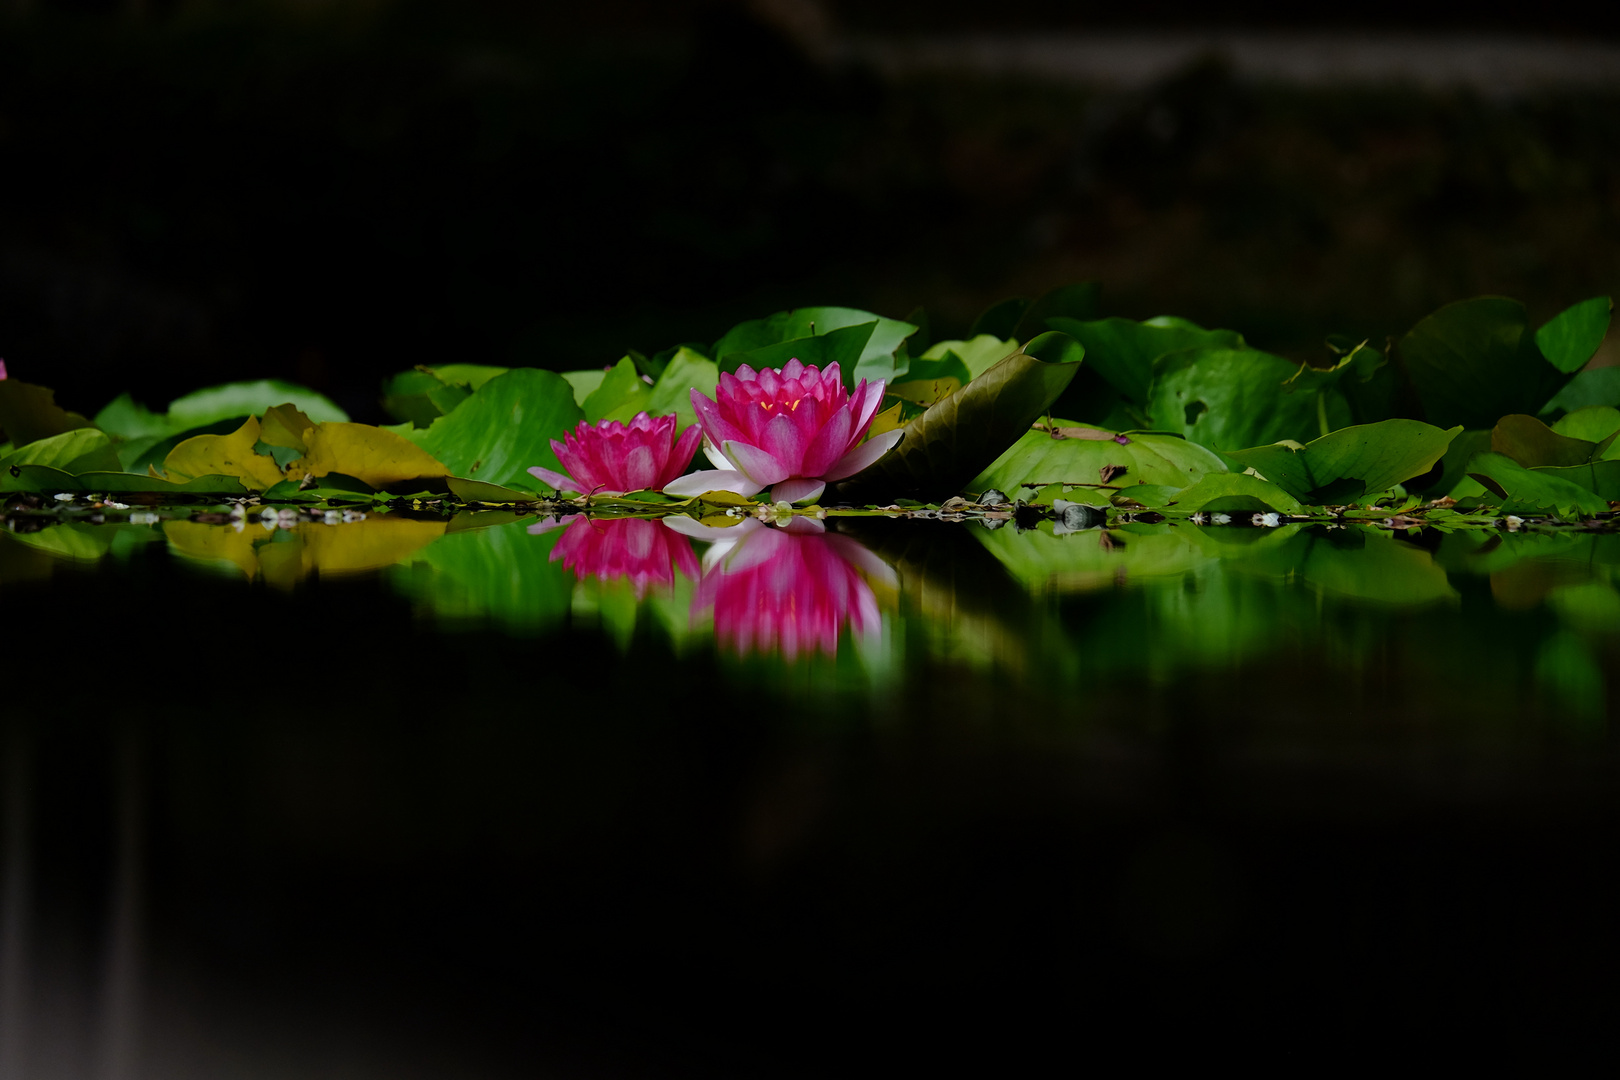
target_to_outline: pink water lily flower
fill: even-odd
[[[688,467],[703,433],[694,425],[676,438],[677,417],[671,415],[654,418],[644,411],[637,414],[628,425],[617,420],[603,420],[594,425],[582,420],[573,432],[566,433],[562,442],[552,438],[550,445],[567,473],[560,473],[537,465],[528,469],[531,474],[561,492],[570,491],[585,494],[621,495],[631,491],[665,488]]]
[[[694,388],[690,395],[703,432],[705,452],[718,469],[696,472],[664,485],[665,493],[687,497],[719,489],[750,497],[769,487],[771,500],[805,504],[821,497],[827,483],[851,477],[878,460],[901,439],[897,429],[862,442],[882,401],[884,381],[862,381],[852,395],[845,390],[836,361],[822,370],[793,358],[781,369],[754,370],[746,365],[721,375],[714,402]]]

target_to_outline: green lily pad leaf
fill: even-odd
[[[652,387],[643,381],[633,360],[625,356],[608,372],[598,387],[582,403],[584,418],[593,424],[604,419],[628,422],[639,412],[647,410],[652,396]]]
[[[1492,431],[1490,449],[1495,452],[1506,455],[1525,467],[1551,466],[1559,467],[1583,464],[1592,458],[1596,447],[1594,442],[1559,434],[1534,417],[1522,414],[1512,414],[1502,418]]]
[[[146,407],[134,401],[129,392],[120,395],[94,416],[94,426],[115,437],[128,440],[148,438],[155,442],[159,438],[175,433],[166,416],[155,413]]]
[[[971,381],[973,376],[966,363],[954,352],[946,349],[941,357],[912,359],[906,376],[885,388],[888,395],[926,407],[944,399]]]
[[[1026,309],[1013,331],[1001,336],[1011,339],[1024,339],[1045,331],[1062,329],[1049,324],[1056,317],[1085,322],[1098,319],[1100,310],[1101,285],[1093,280],[1058,287],[1044,294]]]
[[[1598,495],[1603,499],[1612,502],[1620,501],[1620,460],[1599,460],[1572,466],[1560,467],[1538,467],[1532,471],[1575,484]]]
[[[384,384],[382,406],[388,414],[398,420],[409,422],[415,427],[426,427],[435,419],[452,411],[471,395],[471,389],[467,385],[447,383],[431,369],[419,368],[395,375]]]
[[[1078,371],[1084,353],[1078,344],[1064,334],[1048,333],[1031,340],[1020,351],[994,365],[981,376],[904,426],[901,443],[876,464],[840,488],[841,497],[862,501],[859,492],[887,502],[898,496],[928,501],[953,495],[987,468],[1045,412]]]
[[[1290,383],[1295,389],[1334,388],[1347,399],[1353,419],[1358,423],[1372,423],[1389,418],[1391,403],[1396,387],[1395,375],[1384,353],[1363,342],[1349,348],[1332,368],[1319,368],[1301,364]]]
[[[95,470],[119,470],[120,464],[110,438],[103,432],[91,426],[72,430],[18,447],[0,459],[0,468],[25,464],[49,466],[74,474]]]
[[[53,494],[59,492],[70,492],[75,493],[89,490],[79,478],[70,473],[49,466],[21,464],[0,468],[0,492],[24,492],[44,494]]]
[[[1558,434],[1572,439],[1589,441],[1594,444],[1601,443],[1620,430],[1620,410],[1610,406],[1589,406],[1570,412],[1553,424],[1551,430]]]
[[[1568,412],[1591,406],[1620,406],[1620,365],[1590,369],[1579,372],[1554,396],[1538,411],[1541,416],[1561,411]]]
[[[576,401],[582,404],[603,382],[609,369],[601,368],[559,373],[573,389]]]
[[[1536,344],[1546,360],[1559,370],[1566,373],[1578,371],[1592,358],[1607,333],[1611,317],[1612,303],[1609,297],[1602,295],[1571,306],[1537,330],[1535,336]]]
[[[720,369],[716,363],[692,349],[680,348],[670,359],[654,387],[646,409],[654,416],[672,414],[676,416],[678,432],[683,432],[698,420],[691,403],[691,391],[695,389],[711,399],[715,399]]]
[[[1301,510],[1301,503],[1279,485],[1248,474],[1224,472],[1208,474],[1180,493],[1172,510],[1180,514],[1201,511],[1236,513],[1272,511],[1290,513]]]
[[[970,330],[970,336],[989,336],[1003,340],[1015,337],[1020,323],[1034,301],[1028,298],[1010,298],[993,304],[978,315]]]
[[[507,367],[461,363],[440,365],[431,365],[429,369],[445,384],[463,386],[471,392],[475,392],[492,379],[505,374],[511,369]]]
[[[407,437],[440,464],[444,472],[416,474],[423,476],[459,476],[509,487],[530,488],[537,483],[527,471],[530,466],[543,466],[559,472],[562,468],[550,446],[551,439],[560,439],[584,418],[574,399],[572,387],[554,372],[518,367],[488,381],[454,412],[435,420],[429,428],[409,433]],[[382,487],[362,473],[340,469]]]
[[[1462,429],[1443,430],[1415,420],[1392,419],[1375,423],[1342,428],[1298,448],[1283,443],[1226,453],[1226,458],[1245,468],[1250,468],[1304,502],[1320,505],[1340,505],[1367,492],[1378,492],[1430,471]]]
[[[1523,508],[1531,512],[1550,512],[1560,514],[1575,510],[1585,513],[1599,513],[1608,510],[1608,501],[1572,480],[1538,469],[1526,468],[1505,455],[1493,452],[1475,454],[1468,466],[1468,475],[1498,497],[1508,500],[1502,509]]]
[[[716,345],[711,355],[719,360],[723,371],[735,371],[735,365],[726,366],[731,353],[751,353],[768,346],[796,340],[829,335],[837,331],[875,322],[854,363],[840,363],[848,387],[853,388],[861,378],[891,380],[904,373],[904,365],[899,359],[899,352],[906,339],[919,328],[911,323],[890,319],[856,309],[837,307],[810,307],[776,314],[763,319],[742,323],[730,330]],[[822,363],[800,354],[799,359],[805,363]],[[791,351],[782,356],[782,364],[793,355]],[[766,365],[780,368],[780,362]],[[750,365],[758,368],[759,364],[749,360]]]
[[[241,416],[258,415],[275,406],[289,402],[314,421],[348,421],[348,415],[327,397],[305,387],[279,380],[259,380],[227,384],[197,391],[171,402],[166,418],[171,431],[175,432]]]
[[[480,481],[451,477],[448,481],[451,492],[465,503],[525,503],[535,501],[536,495],[532,492],[522,491]]]
[[[156,494],[165,495],[188,494],[244,497],[249,491],[238,477],[215,474],[204,475],[182,482],[176,482],[149,475],[124,472],[85,472],[75,478],[84,491],[103,493],[110,495],[133,494]]]
[[[1468,495],[1477,495],[1481,492],[1476,483],[1467,477],[1466,470],[1469,463],[1476,454],[1490,450],[1491,431],[1465,431],[1457,435],[1451,442],[1442,460],[1442,474],[1439,480],[1427,489],[1435,495],[1449,495],[1454,498],[1462,498]],[[1459,485],[1463,485],[1463,491],[1458,492]]]
[[[967,369],[970,377],[965,382],[977,377],[1001,360],[1019,350],[1017,340],[999,338],[989,334],[980,334],[965,340],[948,340],[935,343],[917,358],[913,358],[907,378],[915,377],[919,361],[944,359],[948,354],[956,356]]]
[[[1094,370],[1126,399],[1139,405],[1146,405],[1154,375],[1154,361],[1168,353],[1197,348],[1243,349],[1245,344],[1240,334],[1225,330],[1206,330],[1189,321],[1171,316],[1161,316],[1141,323],[1119,317],[1090,321],[1059,317],[1046,320],[1050,328],[1068,334],[1085,348],[1087,367]]]
[[[162,463],[177,446],[191,438],[203,435],[229,435],[238,430],[248,417],[240,416],[225,419],[169,435],[153,441],[145,438],[130,440],[117,446],[120,463],[126,471],[144,473],[154,469],[161,470]]]
[[[248,488],[261,491],[282,481],[283,475],[273,458],[255,452],[254,447],[259,442],[260,422],[250,416],[236,431],[227,435],[199,435],[181,442],[164,458],[163,471],[165,475],[181,482],[207,475],[221,475],[237,477]]]
[[[1448,304],[1419,322],[1398,345],[1407,370],[1429,422],[1447,427],[1461,423],[1465,428],[1490,429],[1503,415],[1533,412],[1567,383],[1569,377],[1547,362],[1537,347],[1523,305],[1512,299],[1489,297]]]
[[[1125,435],[1130,441],[1123,445],[1109,439],[1054,438],[1048,431],[1030,430],[966,486],[969,491],[982,491],[995,488],[1015,497],[1020,488],[1059,484],[1100,485],[1101,470],[1109,465],[1126,467],[1119,479],[1123,494],[1129,494],[1135,485],[1166,485],[1179,491],[1209,474],[1227,471],[1219,457],[1204,447],[1175,436],[1154,433]]]
[[[745,364],[757,371],[767,368],[783,368],[792,358],[824,370],[832,363],[838,363],[845,386],[852,390],[858,385],[858,370],[863,352],[878,324],[874,321],[830,331],[813,337],[804,337],[772,344],[747,352],[721,355],[719,371],[734,373]],[[892,369],[878,377],[894,378]]]
[[[91,426],[91,422],[81,415],[56,406],[54,390],[9,378],[0,380],[0,437],[8,438],[17,447],[76,429]]]
[[[1299,367],[1288,360],[1255,349],[1199,348],[1170,353],[1155,361],[1155,374],[1147,406],[1149,427],[1180,433],[1193,441],[1221,452],[1286,440],[1307,441],[1350,422],[1348,402],[1333,386],[1300,385],[1294,381]]]

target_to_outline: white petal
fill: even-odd
[[[727,491],[746,497],[751,497],[763,489],[763,485],[750,480],[740,472],[731,470],[707,470],[684,475],[664,487],[664,493],[684,497],[698,496],[711,491]]]

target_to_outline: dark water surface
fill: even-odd
[[[1531,1033],[1595,1034],[1614,1016],[1617,933],[1615,673],[1620,670],[1620,534],[1158,525],[1075,532],[877,517],[705,529],[636,519],[552,522],[489,513],[475,518],[71,524],[0,536],[0,604],[5,616],[3,888],[0,892],[0,1076],[12,1077],[468,1077],[843,1074],[982,1058],[1019,1071],[1053,1049],[1078,1065],[1128,1053],[1143,1061],[1237,1049],[1266,1060],[1305,1036],[1340,1056],[1412,1037],[1503,1053]]]

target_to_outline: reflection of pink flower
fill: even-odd
[[[559,473],[537,465],[527,471],[559,491],[614,495],[633,491],[664,488],[687,468],[702,435],[695,425],[676,438],[676,416],[652,417],[642,411],[627,425],[621,421],[603,420],[594,426],[582,420],[573,432],[566,433],[563,441],[551,440],[550,444],[567,473]]]
[[[897,429],[861,442],[882,400],[884,381],[861,382],[852,396],[844,389],[836,361],[822,370],[793,358],[781,370],[739,367],[736,374],[721,374],[714,402],[694,388],[691,398],[705,436],[705,452],[718,469],[698,472],[663,486],[666,493],[689,496],[722,489],[749,497],[770,486],[772,500],[803,504],[819,498],[827,483],[852,476],[875,462],[901,439]]]
[[[839,636],[845,625],[862,636],[879,629],[880,617],[874,592],[861,573],[892,583],[894,571],[851,538],[826,533],[820,523],[799,517],[786,529],[771,528],[752,518],[728,529],[709,529],[686,518],[670,517],[664,522],[679,531],[713,541],[704,559],[705,570],[694,597],[694,611],[713,606],[716,639],[738,653],[779,651],[790,661],[802,653],[836,654]]]
[[[559,538],[550,556],[551,561],[561,561],[582,581],[589,577],[604,581],[625,578],[633,582],[636,596],[643,597],[649,586],[672,587],[676,570],[693,580],[699,576],[699,566],[689,540],[661,526],[657,520],[627,518],[605,519],[575,515],[566,519],[567,527]],[[529,533],[539,534],[561,523],[552,518],[530,527]]]

